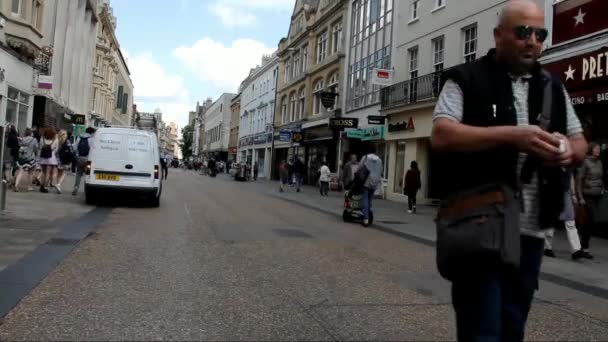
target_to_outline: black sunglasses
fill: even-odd
[[[524,25],[520,25],[513,28],[513,32],[516,38],[520,40],[528,40],[531,36],[534,32],[537,42],[543,43],[546,39],[548,35],[547,29],[543,28],[538,28],[530,26]]]

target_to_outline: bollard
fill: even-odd
[[[2,180],[1,184],[0,195],[0,211],[2,211],[6,210],[6,195],[8,186],[8,182],[6,180]]]

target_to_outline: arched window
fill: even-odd
[[[328,89],[327,91],[336,93],[338,96],[335,97],[335,101],[333,107],[332,107],[327,110],[333,111],[339,106],[339,72],[334,72],[329,79],[328,84]]]
[[[320,114],[323,111],[322,106],[320,93],[324,90],[324,80],[321,79],[315,83],[314,90],[314,103],[313,114],[316,115]]]

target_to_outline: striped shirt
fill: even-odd
[[[536,174],[529,184],[524,184],[522,187],[524,209],[521,214],[520,221],[520,227],[523,234],[544,238],[544,234],[539,227],[539,203],[538,180]],[[464,101],[462,89],[452,80],[448,80],[443,88],[438,100],[433,117],[434,122],[440,118],[447,118],[461,123],[463,119],[463,103]],[[529,83],[523,79],[531,76],[525,76],[518,78],[512,77],[512,87],[518,125],[529,125],[528,105]],[[583,132],[582,127],[568,95],[564,87],[564,93],[566,97],[567,121],[567,135],[572,136]],[[527,156],[525,153],[520,153],[518,164],[518,172],[521,173],[521,169]]]

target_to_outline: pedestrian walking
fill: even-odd
[[[599,145],[592,142],[589,146],[589,152],[577,174],[577,198],[580,204],[586,208],[587,216],[587,222],[580,226],[579,232],[583,251],[583,256],[588,259],[593,259],[593,255],[589,252],[591,235],[596,225],[600,200],[605,191],[603,162],[600,160],[601,150]]]
[[[494,32],[496,47],[481,59],[451,69],[444,74],[445,83],[435,108],[431,141],[434,153],[440,153],[438,170],[444,172],[440,186],[444,198],[437,216],[437,264],[441,275],[452,282],[452,301],[456,316],[457,337],[459,341],[523,341],[526,322],[538,281],[544,246],[544,229],[557,220],[563,208],[563,168],[582,162],[587,146],[579,120],[560,80],[543,71],[537,60],[548,33],[544,27],[544,13],[531,0],[512,0],[505,4]],[[493,210],[498,204],[503,210],[495,216],[488,216],[481,220],[472,220],[480,210]],[[492,243],[486,233],[499,238]]]
[[[361,160],[355,177],[362,186],[363,225],[365,227],[369,226],[370,211],[372,210],[372,203],[375,192],[382,182],[382,177],[383,165],[382,161],[378,155],[376,155],[376,145],[370,144],[368,148],[368,152]]]
[[[92,127],[88,127],[83,135],[78,138],[75,145],[76,161],[77,166],[76,169],[76,175],[74,187],[72,193],[73,197],[77,195],[79,190],[82,178],[86,171],[87,164],[90,152],[93,147],[93,137],[96,131],[96,129]]]
[[[354,180],[354,178],[359,166],[359,162],[356,154],[351,154],[350,156],[350,160],[344,165],[343,178],[343,183],[346,190],[350,189]]]
[[[583,258],[585,258],[588,253],[581,249],[581,244],[575,220],[575,213],[574,204],[579,202],[573,192],[575,180],[573,176],[569,173],[568,180],[564,194],[564,208],[559,218],[563,222],[566,229],[567,236],[571,249],[571,256],[572,260],[577,260]],[[555,258],[556,256],[553,249],[553,241],[555,230],[555,228],[551,227],[545,231],[545,249],[544,254],[545,256]]]
[[[68,136],[67,131],[61,129],[58,134],[58,142],[59,146],[58,157],[59,162],[57,170],[57,180],[55,186],[58,193],[61,193],[62,191],[61,187],[65,179],[66,174],[70,171],[76,157],[73,145]]]
[[[27,190],[29,191],[33,190],[32,185],[33,179],[32,179],[34,170],[36,166],[36,157],[39,152],[39,145],[37,140],[32,135],[32,129],[26,128],[23,138],[19,142],[19,156],[17,164],[18,169],[17,171],[15,183],[15,192],[19,191],[24,177],[27,185]]]
[[[421,189],[421,176],[417,161],[412,161],[410,167],[405,176],[404,194],[408,197],[408,213],[416,213],[416,199],[418,191]]]
[[[18,133],[14,125],[8,125],[7,129],[6,144],[6,151],[5,155],[6,161],[5,159],[4,177],[8,182],[9,186],[14,188],[15,182],[15,175],[17,167],[16,163],[17,163],[19,151],[19,138]]]
[[[329,186],[329,184],[331,172],[328,166],[326,161],[324,160],[322,163],[322,165],[319,170],[320,177],[319,178],[320,190],[321,196],[328,196]]]
[[[168,159],[166,155],[162,155],[160,159],[160,162],[162,170],[162,179],[166,180],[167,179],[169,170],[168,165]]]
[[[293,175],[295,180],[296,190],[298,192],[300,192],[303,181],[303,177],[305,172],[305,165],[301,157],[296,157],[293,167]]]
[[[47,187],[54,187],[54,184],[57,178],[57,169],[59,162],[57,154],[59,146],[56,129],[49,127],[43,130],[43,132],[40,143],[40,148],[39,163],[42,169],[42,177],[41,181],[40,192],[44,193],[48,193]],[[59,190],[55,189],[60,193]]]
[[[279,190],[280,192],[284,192],[286,187],[288,187],[289,183],[289,167],[286,161],[284,160],[280,162],[279,168],[280,186]]]
[[[254,162],[253,167],[253,175],[254,181],[257,181],[258,177],[259,170],[258,167],[258,163],[256,162]]]

